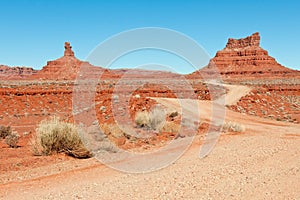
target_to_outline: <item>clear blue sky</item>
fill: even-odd
[[[143,27],[160,27],[172,29],[183,33],[194,39],[205,48],[212,58],[216,52],[224,47],[229,37],[236,38],[244,37],[258,31],[262,37],[261,46],[268,51],[270,55],[276,58],[279,63],[291,68],[300,69],[300,1],[281,1],[277,0],[263,1],[254,0],[250,1],[214,0],[187,0],[183,1],[169,0],[109,0],[53,0],[49,1],[43,0],[0,0],[0,64],[12,66],[29,66],[39,69],[46,64],[46,61],[55,59],[63,55],[63,45],[64,41],[70,41],[77,57],[84,60],[89,52],[105,39],[113,35],[126,30]],[[186,71],[181,69],[182,73]]]

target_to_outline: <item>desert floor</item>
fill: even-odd
[[[204,137],[196,136],[188,150],[176,161],[163,169],[147,173],[137,174],[123,173],[105,166],[93,158],[84,160],[79,160],[62,156],[52,157],[55,161],[43,166],[28,168],[23,170],[2,172],[0,176],[0,199],[7,199],[300,199],[300,125],[287,122],[282,122],[234,112],[226,109],[225,121],[233,121],[242,124],[246,127],[246,131],[242,133],[222,133],[210,154],[203,158],[199,159],[199,151],[204,142]],[[207,101],[197,101],[200,109],[200,117],[202,121],[210,121],[212,103]],[[233,103],[248,90],[232,86],[226,98],[227,105]],[[178,107],[175,99],[157,99],[158,102],[172,108]],[[183,100],[183,104],[191,113],[192,118],[195,114],[190,100]],[[178,138],[179,142],[186,139]]]

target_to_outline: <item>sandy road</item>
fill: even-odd
[[[212,81],[208,81],[205,83],[215,85],[222,86],[228,90],[227,94],[222,97],[221,98],[221,99],[224,98],[225,102],[224,104],[227,105],[232,105],[236,104],[239,100],[239,99],[248,94],[251,90],[251,88],[247,86],[239,85],[234,85],[222,83],[218,82],[214,80],[210,80]]]
[[[300,199],[300,126],[291,123],[279,122],[246,115],[226,110],[225,120],[236,121],[245,125],[247,129],[245,133],[237,134],[223,134],[219,139],[218,143],[210,154],[203,159],[199,159],[199,149],[204,138],[196,137],[192,145],[186,153],[174,163],[163,169],[154,172],[143,174],[127,174],[109,168],[103,165],[96,165],[93,159],[85,161],[95,164],[93,166],[36,179],[7,184],[0,186],[0,199],[7,199]],[[209,120],[211,115],[211,102],[198,101],[201,120]],[[160,103],[176,109],[177,103],[175,99],[161,99]],[[186,105],[191,105],[187,99]]]
[[[196,138],[191,148],[176,162],[166,168],[155,172],[144,174],[127,174],[116,171],[101,165],[47,177],[1,186],[0,195],[1,199],[125,199],[231,199],[300,199],[299,187],[300,175],[300,145],[299,126],[282,123],[278,124],[267,121],[260,122],[256,119],[248,118],[252,121],[247,132],[240,135],[223,135],[214,149],[208,156],[203,159],[198,158],[200,142],[201,138]]]

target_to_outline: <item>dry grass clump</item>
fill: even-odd
[[[164,110],[158,107],[153,108],[150,112],[144,111],[140,111],[136,113],[135,119],[135,123],[136,123],[138,127],[145,127],[149,128],[153,130],[160,131],[162,128],[165,121],[166,116]]]
[[[150,111],[149,116],[149,125],[151,129],[159,131],[161,130],[166,120],[164,119],[166,119],[166,115],[163,109],[159,108],[160,107],[156,107]]]
[[[9,135],[12,133],[11,127],[9,126],[5,127],[7,126],[0,126],[0,139],[4,139]]]
[[[36,130],[36,135],[33,142],[33,150],[36,155],[49,155],[53,153],[65,153],[74,157],[79,158],[87,158],[92,156],[88,149],[87,150],[79,134],[78,129],[74,124],[68,123],[61,121],[56,116],[48,120],[41,121]]]
[[[149,118],[149,113],[146,111],[138,111],[136,114],[135,118],[135,122],[138,127],[148,127],[150,119]]]
[[[5,141],[8,146],[12,148],[16,148],[18,147],[19,135],[15,132],[11,132],[7,137],[6,135]]]
[[[225,122],[223,126],[222,127],[222,131],[225,132],[244,132],[246,130],[245,126],[236,122],[231,122],[231,121],[229,122]]]
[[[10,147],[12,148],[16,148],[18,147],[19,135],[15,132],[13,132],[10,126],[0,126],[0,139],[5,139],[5,143]]]

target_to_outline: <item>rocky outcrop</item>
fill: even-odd
[[[72,47],[69,42],[65,42],[65,46],[63,47],[65,47],[64,56],[70,56],[74,57],[74,52],[72,51]]]
[[[48,61],[46,66],[43,67],[36,75],[31,77],[31,79],[53,80],[72,80],[76,79],[78,73],[81,67],[89,68],[93,68],[94,69],[89,71],[94,72],[96,72],[92,70],[103,70],[102,68],[93,66],[87,62],[82,61],[76,58],[69,42],[65,42],[64,48],[65,48],[64,52],[64,56],[62,56],[62,57],[52,61]]]
[[[247,72],[245,71],[251,72],[282,71],[286,71],[287,69],[279,64],[274,58],[268,55],[268,52],[260,47],[260,38],[259,33],[255,33],[243,39],[235,39],[229,38],[226,47],[222,50],[217,52],[215,57],[209,62],[208,68],[210,68],[213,64],[218,67],[219,70],[224,73],[229,72]]]
[[[39,73],[35,76],[30,77],[33,79],[56,80],[72,80],[79,76],[86,79],[91,76],[97,71],[101,74],[101,78],[107,79],[124,77],[122,78],[141,78],[141,79],[157,77],[171,78],[175,78],[182,77],[178,74],[172,73],[170,72],[149,70],[137,69],[114,69],[116,70],[105,69],[100,67],[96,67],[87,62],[81,61],[76,58],[69,42],[65,42],[64,49],[65,47],[64,56],[56,60],[52,61],[48,61],[46,66],[44,66],[42,70],[38,72]],[[78,74],[79,70],[82,72],[83,68],[89,70],[82,73]]]
[[[0,79],[4,80],[11,79],[20,79],[25,78],[32,75],[36,73],[37,71],[32,68],[26,67],[11,67],[3,65],[0,65]]]
[[[241,77],[247,78],[244,76],[251,77],[262,77],[285,76],[294,76],[295,71],[299,75],[299,71],[292,70],[285,67],[279,64],[273,57],[269,56],[268,52],[260,47],[260,36],[258,32],[245,38],[239,39],[235,39],[229,38],[225,48],[217,52],[214,58],[212,58],[207,66],[201,69],[201,73],[210,74],[215,74],[217,73],[223,75],[224,78]],[[200,72],[196,72],[189,77],[191,77]]]
[[[236,49],[252,47],[259,47],[260,45],[260,37],[258,32],[257,32],[253,34],[252,35],[247,37],[243,39],[237,39],[229,38],[225,49],[229,50],[232,49]]]
[[[254,72],[259,71],[263,72],[264,71],[285,71],[286,69],[278,63],[276,61],[274,58],[268,55],[268,52],[260,47],[260,38],[259,33],[255,33],[243,39],[235,39],[229,38],[226,47],[222,50],[217,52],[215,57],[209,62],[208,69],[213,65],[217,66],[220,71],[224,73],[229,72],[242,72],[249,71]]]

